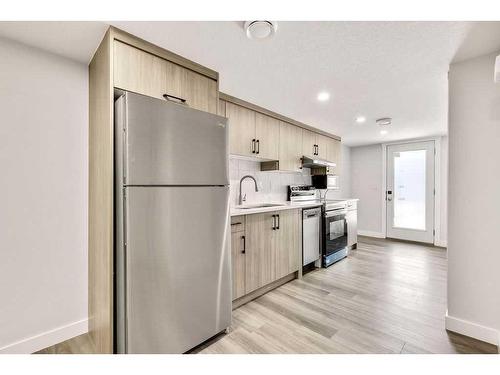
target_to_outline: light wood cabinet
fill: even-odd
[[[279,154],[279,121],[271,117],[233,103],[227,102],[225,115],[229,118],[230,150],[231,154],[253,157],[272,160],[278,160]]]
[[[275,212],[246,215],[246,245],[247,243],[246,260],[245,291],[249,293],[275,280],[275,231],[274,227],[275,219]]]
[[[300,171],[302,164],[301,160],[302,156],[302,130],[301,128],[285,122],[280,122],[280,129],[279,136],[280,140],[279,145],[279,170],[288,171]]]
[[[167,66],[166,61],[162,59],[121,42],[114,41],[114,86],[123,89],[162,99],[164,94],[166,93],[165,80],[167,76]]]
[[[226,117],[229,118],[229,138],[230,154],[246,156],[254,156],[255,146],[255,112],[247,108],[228,102],[226,104]]]
[[[245,216],[240,216],[231,218],[231,255],[232,277],[232,299],[234,300],[244,295],[245,293],[245,279],[246,271],[245,267],[246,261],[246,253],[245,220]]]
[[[250,293],[298,270],[300,261],[300,246],[299,242],[300,216],[300,210],[284,210],[266,213],[246,215],[244,219],[245,230],[232,232],[233,278],[233,299],[239,298],[244,294]],[[235,221],[242,222],[242,220],[236,220],[233,216],[232,221],[232,229],[237,225]],[[241,286],[244,278],[244,288]],[[243,232],[244,240],[241,240]]]
[[[328,160],[328,145],[331,138],[325,136],[320,134],[316,134],[317,154],[317,158]]]
[[[302,143],[303,155],[313,158],[318,158],[327,160],[328,154],[328,145],[330,138],[326,136],[319,134],[309,130],[303,129],[302,132],[302,136],[303,138]]]
[[[114,86],[126,90],[161,99],[165,99],[164,94],[185,100],[186,104],[192,108],[212,113],[217,113],[217,104],[218,94],[216,81],[203,75],[119,41],[114,41]]]
[[[278,160],[279,156],[280,132],[280,121],[272,117],[256,112],[255,117],[255,128],[256,150],[256,156],[266,159]]]
[[[275,263],[276,271],[275,275],[276,279],[282,278],[299,269],[299,228],[300,210],[283,210],[276,213],[277,215],[279,227],[275,232],[275,254],[276,252]]]
[[[316,156],[316,133],[313,132],[305,129],[302,129],[302,154],[311,158],[317,157]]]
[[[338,175],[342,174],[341,173],[341,142],[335,139],[331,138],[328,139],[327,154],[327,160],[336,163],[336,167],[330,168],[328,168],[328,173],[332,173]]]

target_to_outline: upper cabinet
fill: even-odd
[[[280,121],[272,117],[256,112],[255,117],[255,124],[256,152],[257,156],[267,159],[276,160],[279,158],[279,146],[280,140],[279,136],[280,132]]]
[[[303,133],[301,128],[285,122],[280,122],[280,131],[279,136],[280,140],[279,145],[279,170],[297,172],[301,170],[302,164],[301,160],[302,156],[302,139]]]
[[[317,157],[316,156],[317,151],[316,146],[317,148],[316,139],[316,133],[313,132],[305,129],[302,129],[302,154],[311,158]]]
[[[256,143],[255,138],[255,112],[247,108],[228,102],[226,104],[226,117],[229,118],[229,132],[230,154],[246,156],[255,156]]]
[[[316,158],[328,160],[328,145],[331,138],[314,132],[309,130],[303,129],[303,139],[302,143],[303,155],[312,158]]]
[[[227,101],[225,114],[229,119],[230,149],[230,153],[236,155],[257,157],[262,159],[277,160],[279,156],[279,120],[233,103]]]
[[[328,138],[327,153],[327,160],[336,163],[336,167],[328,168],[328,173],[339,175],[341,174],[341,142],[338,140],[332,138]]]
[[[218,97],[217,82],[213,79],[164,59],[119,41],[114,40],[114,86],[126,90],[157,98],[183,102],[193,108],[212,113],[217,113]]]

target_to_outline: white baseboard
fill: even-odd
[[[495,329],[488,327],[475,323],[450,316],[446,312],[445,321],[445,328],[448,330],[483,341],[495,345],[499,345],[500,332]]]
[[[440,247],[447,248],[447,242],[445,241],[435,241],[434,245]]]
[[[21,340],[0,348],[0,354],[29,354],[51,346],[85,333],[88,332],[88,319],[84,319],[43,333],[26,339]]]
[[[386,238],[385,234],[384,233],[372,231],[358,230],[358,235],[363,236],[379,238]]]

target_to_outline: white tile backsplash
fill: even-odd
[[[281,202],[287,200],[287,189],[288,185],[301,184],[311,184],[310,170],[306,168],[301,172],[296,172],[260,171],[260,164],[259,162],[230,158],[229,163],[230,187],[230,199],[231,205],[237,205],[239,194],[239,182],[242,177],[246,175],[251,175],[257,180],[259,192],[255,192],[254,184],[251,179],[246,179],[242,185],[243,192],[247,197],[246,203],[263,202]]]

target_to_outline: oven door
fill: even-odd
[[[343,209],[326,211],[324,215],[323,255],[328,256],[344,249],[347,247],[347,223],[346,218],[347,210]]]

